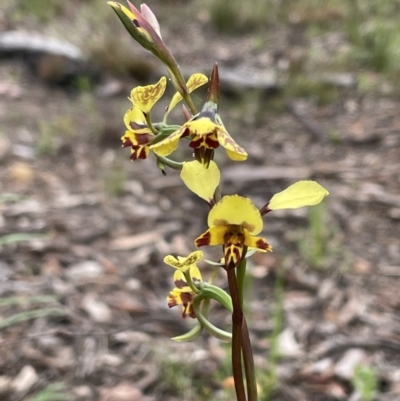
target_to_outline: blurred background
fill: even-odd
[[[162,263],[165,253],[184,255],[193,250],[193,241],[206,227],[207,205],[184,188],[174,170],[164,178],[152,159],[129,163],[129,150],[120,147],[125,128],[121,117],[131,104],[127,99],[133,86],[155,83],[166,72],[153,56],[132,40],[105,0],[0,0],[0,399],[38,401],[232,400],[233,393],[228,347],[205,334],[195,343],[175,343],[169,339],[190,330],[194,321],[181,319],[179,308],[168,310],[165,299],[172,286],[172,269]],[[269,213],[265,218],[264,235],[274,247],[274,253],[253,256],[247,282],[247,310],[258,372],[260,401],[307,400],[400,400],[400,243],[400,122],[399,111],[400,45],[400,2],[389,0],[147,0],[160,22],[163,38],[175,56],[185,76],[195,72],[210,73],[215,61],[219,63],[222,95],[219,111],[229,132],[250,154],[247,163],[232,163],[221,150],[216,154],[223,176],[222,193],[249,196],[260,208],[275,194],[300,179],[315,179],[330,191],[330,196],[318,207]],[[216,306],[212,314],[219,326],[229,330],[230,317]],[[160,119],[173,91],[171,87],[152,113]],[[201,108],[205,88],[195,92],[194,100]],[[184,120],[178,107],[170,117],[179,124]],[[183,147],[176,152],[176,159],[191,156]],[[219,258],[218,250],[206,249],[206,256]],[[211,269],[202,264],[203,277],[207,277]],[[227,288],[222,272],[217,283]]]

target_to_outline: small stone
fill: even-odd
[[[97,299],[96,295],[92,294],[93,293],[89,293],[82,299],[82,308],[88,313],[92,320],[98,323],[110,323],[112,319],[112,314],[111,310],[108,305],[102,302]]]
[[[99,358],[99,363],[103,364],[108,366],[115,367],[121,366],[124,362],[124,359],[119,355],[117,355],[108,353],[106,354],[102,354]]]
[[[75,282],[79,283],[88,279],[96,278],[104,274],[104,270],[103,266],[99,263],[95,261],[87,260],[74,265],[69,267],[67,271],[67,276]]]
[[[132,343],[136,344],[141,343],[148,343],[151,341],[151,337],[147,334],[143,332],[135,331],[125,331],[117,333],[114,336],[115,340],[122,343]]]
[[[279,335],[278,340],[278,352],[281,356],[286,357],[297,357],[303,354],[300,346],[298,342],[296,341],[294,333],[292,329],[287,328]]]
[[[32,183],[35,174],[33,168],[29,164],[21,162],[16,162],[11,165],[8,169],[8,176],[12,183],[18,185],[27,185]]]
[[[92,391],[90,387],[89,386],[81,385],[82,386],[77,386],[73,388],[73,392],[76,398],[79,399],[85,400],[92,399]]]
[[[362,274],[370,274],[371,272],[372,267],[370,262],[364,259],[360,258],[358,258],[355,262],[353,266],[353,269],[355,273]]]
[[[133,385],[132,383],[128,382],[122,382],[114,387],[110,388],[104,388],[100,389],[100,401],[141,401],[143,396],[141,390]]]
[[[361,363],[362,363],[366,356],[366,353],[361,349],[349,349],[338,362],[334,370],[335,374],[339,377],[348,380],[352,379],[353,377],[355,367]]]
[[[39,378],[34,368],[29,365],[25,365],[21,370],[19,374],[15,377],[13,381],[12,386],[17,393],[24,393],[30,390],[37,382]]]

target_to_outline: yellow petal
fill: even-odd
[[[184,183],[190,190],[203,199],[210,203],[213,198],[216,189],[220,182],[220,172],[216,163],[211,160],[208,168],[205,168],[202,164],[195,160],[190,162],[183,162],[183,167],[180,176]]]
[[[268,244],[264,238],[259,237],[250,235],[246,229],[244,232],[245,238],[244,245],[247,245],[248,248],[256,249],[262,252],[272,252],[272,246]],[[247,253],[246,256],[247,258]]]
[[[177,289],[172,290],[167,298],[168,305],[170,308],[178,305],[182,305],[182,317],[191,316],[189,317],[195,318],[195,314],[193,308],[193,292],[187,291],[189,292],[184,292]]]
[[[201,86],[207,83],[208,82],[208,78],[203,74],[199,73],[194,73],[188,80],[186,84],[189,93],[190,93]],[[170,103],[167,108],[166,115],[168,115],[173,108],[183,99],[180,93],[178,91],[172,98]]]
[[[164,259],[164,263],[165,263],[183,272],[184,272],[188,271],[191,267],[193,265],[202,260],[203,256],[203,252],[201,251],[194,251],[186,257],[180,257],[176,258],[171,255],[167,255]]]
[[[196,265],[192,265],[190,268],[190,275],[193,281],[196,282],[200,282],[202,281],[202,277],[199,269]],[[196,252],[201,252],[199,251],[198,251]]]
[[[222,130],[218,132],[218,140],[219,144],[225,148],[229,158],[235,161],[243,161],[247,159],[248,155],[246,151],[234,141],[232,137],[224,130]]]
[[[329,194],[328,191],[315,181],[299,181],[281,192],[273,196],[268,206],[269,210],[291,209],[300,208],[300,207],[317,205],[321,202],[323,198]]]
[[[184,127],[189,129],[191,135],[196,135],[200,136],[213,134],[214,132],[218,131],[221,127],[212,121],[210,118],[206,117],[201,117],[198,119],[192,120],[185,123],[183,126]]]
[[[174,283],[176,287],[175,290],[180,290],[184,289],[188,286],[187,283],[184,273],[180,270],[176,270],[174,273],[173,277]]]
[[[182,126],[179,130],[173,133],[169,136],[163,140],[155,144],[150,146],[150,149],[154,151],[154,153],[160,156],[167,156],[177,149],[180,137],[182,136],[185,131]]]
[[[218,227],[213,227],[208,230],[197,238],[196,237],[195,244],[198,247],[208,245],[210,246],[221,245],[225,244],[225,239],[224,237],[226,233],[227,229],[228,228],[224,226],[220,226]]]
[[[263,229],[263,221],[260,212],[251,201],[250,199],[236,195],[232,195],[230,196],[224,196],[211,210],[208,216],[208,226],[211,227],[233,225],[239,225],[243,227],[252,234],[258,234]]]
[[[143,112],[136,107],[132,107],[125,113],[124,118],[124,122],[125,124],[128,129],[132,129],[132,127],[130,123],[133,122],[137,124],[147,124]]]
[[[187,284],[186,278],[184,273],[182,269],[178,270],[177,269],[174,273],[173,279],[176,287],[175,290],[193,292]],[[193,282],[194,281],[202,282],[202,277],[199,268],[194,264],[190,266],[190,268],[189,273],[192,278]],[[198,252],[203,253],[200,251],[196,251]]]
[[[166,86],[167,81],[165,77],[161,77],[161,79],[155,85],[139,86],[132,90],[130,99],[134,105],[144,113],[148,113],[157,101],[161,98],[164,93]]]

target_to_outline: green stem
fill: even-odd
[[[152,122],[151,119],[150,112],[148,113],[144,113],[148,127],[149,127],[153,134],[157,135],[159,132],[155,127]]]
[[[183,95],[183,97],[189,108],[193,115],[196,115],[197,113],[196,107],[195,106],[189,93]]]
[[[193,292],[196,294],[200,293],[200,291],[198,287],[194,284],[192,278],[190,274],[190,273],[189,269],[187,272],[184,272],[185,278],[187,282],[187,283]]]
[[[193,307],[196,317],[204,329],[208,331],[212,335],[216,338],[224,342],[231,342],[232,338],[232,334],[218,328],[211,323],[207,319],[203,314],[200,307],[202,299],[208,300],[201,294],[194,298],[193,303]]]
[[[245,317],[243,317],[242,330],[242,344],[241,342],[242,349],[244,366],[246,378],[248,401],[258,401],[257,389],[257,385],[255,373],[253,353],[248,329],[247,324]],[[243,309],[243,300],[244,284],[246,272],[246,260],[244,257],[237,268],[237,284],[240,302]],[[243,249],[243,255],[246,255],[247,249]]]
[[[202,296],[203,296],[207,298],[211,298],[215,300],[223,306],[230,312],[232,313],[233,311],[233,307],[231,297],[223,290],[220,287],[212,285],[208,283],[202,283],[200,284],[201,292]]]
[[[242,335],[243,315],[236,278],[235,269],[231,269],[227,271],[229,287],[232,299],[233,306],[232,321],[232,342],[231,351],[233,375],[234,378],[237,401],[246,401],[246,396],[245,392],[242,368],[242,353],[241,349],[242,345]]]
[[[167,166],[175,170],[179,170],[178,171],[182,170],[183,166],[183,164],[179,162],[177,162],[165,157],[156,155],[157,159],[162,163]]]

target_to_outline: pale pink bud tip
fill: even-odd
[[[156,17],[149,7],[145,4],[141,4],[141,13],[142,15],[152,27],[156,32],[159,36],[161,39],[160,27],[158,21]]]

